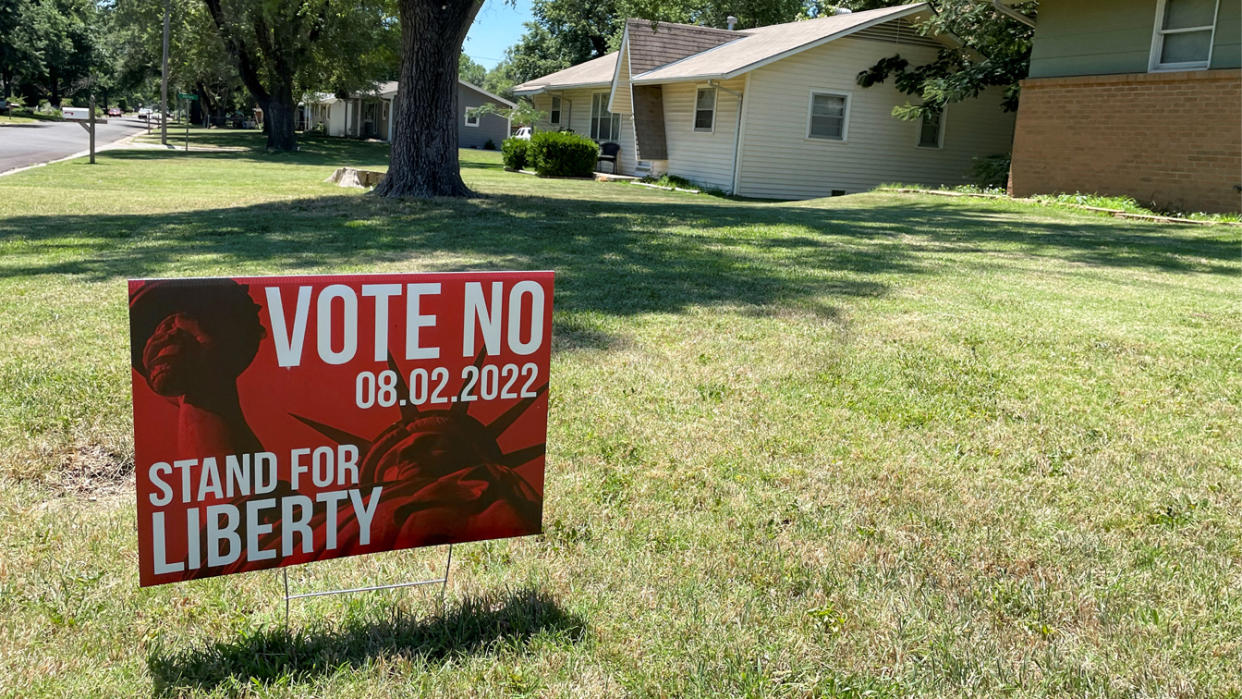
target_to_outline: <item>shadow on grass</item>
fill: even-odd
[[[266,149],[264,137],[256,131],[214,129],[205,131],[200,129],[191,131],[189,139],[191,146],[241,149],[218,152],[198,151],[175,153],[181,157],[212,159],[221,158],[292,164],[307,166],[378,165],[387,166],[389,149],[387,143],[367,142],[355,139],[298,134],[299,151],[292,153],[271,152]],[[156,160],[169,157],[173,150],[108,150],[106,157],[129,161]],[[170,124],[169,138],[177,144],[182,144],[183,132],[174,130]]]
[[[901,245],[873,243],[896,236],[901,227],[863,212],[840,219],[832,212],[703,204],[566,199],[505,195],[466,200],[394,201],[360,195],[329,195],[323,197],[243,207],[159,214],[13,217],[0,219],[0,241],[23,240],[22,251],[0,263],[0,278],[63,275],[93,282],[161,275],[187,257],[196,257],[202,267],[260,273],[282,273],[406,262],[431,271],[463,269],[551,269],[557,271],[557,308],[622,316],[651,312],[675,312],[694,305],[793,303],[827,319],[837,316],[831,297],[880,295],[887,285],[871,274],[916,273],[919,265]],[[758,225],[845,235],[849,240],[803,235],[776,243],[736,232]]]
[[[587,629],[585,620],[562,609],[554,598],[529,588],[499,596],[466,599],[456,606],[429,618],[417,619],[399,615],[389,620],[348,623],[332,630],[285,631],[281,629],[261,631],[230,641],[183,649],[157,649],[147,657],[156,695],[174,696],[196,691],[211,691],[222,686],[245,688],[278,680],[300,682],[316,676],[336,674],[344,666],[359,668],[378,658],[402,657],[436,664],[456,657],[490,653],[494,648],[519,646],[538,636],[559,643],[579,643]]]
[[[60,275],[93,282],[162,275],[193,257],[198,273],[264,274],[365,269],[384,264],[434,271],[465,269],[556,269],[558,310],[622,316],[655,312],[678,312],[692,306],[734,305],[762,313],[776,305],[836,320],[843,299],[882,295],[903,276],[940,274],[955,264],[998,264],[996,255],[1053,258],[1091,266],[1236,275],[1239,238],[1232,230],[1190,230],[1080,216],[1057,219],[989,205],[888,196],[799,204],[738,202],[700,197],[637,197],[622,184],[572,184],[585,198],[549,195],[555,182],[530,195],[496,194],[472,199],[417,201],[342,194],[209,210],[148,214],[14,216],[0,219],[0,242],[20,242],[0,263],[0,279]],[[365,143],[312,136],[306,154],[254,154],[268,160],[295,159],[299,165],[381,157],[387,150]],[[585,324],[567,337],[570,346],[606,347],[615,340]],[[156,159],[170,157],[165,152],[133,151],[115,157]],[[495,170],[492,182],[525,176],[501,173],[499,164],[469,164]],[[196,154],[187,157],[236,159],[239,153]],[[235,135],[223,134],[220,141],[239,141]]]

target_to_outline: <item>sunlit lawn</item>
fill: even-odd
[[[863,695],[1218,695],[1242,692],[1242,305],[1240,228],[1164,226],[1011,203],[875,193],[797,203],[742,202],[614,184],[540,179],[501,171],[497,153],[462,151],[463,174],[479,199],[393,203],[321,182],[339,165],[385,168],[384,145],[308,138],[301,153],[113,151],[0,179],[0,694],[270,693],[277,695]],[[279,573],[266,572],[139,590],[137,582],[125,279],[143,276],[547,268],[558,271],[544,536],[458,547],[443,611],[433,591],[381,593],[294,603],[290,636],[285,636]],[[388,582],[433,574],[441,549],[314,564],[291,571],[297,590]],[[258,145],[257,135],[194,132],[192,144]]]

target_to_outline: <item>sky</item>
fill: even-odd
[[[503,58],[505,49],[516,43],[524,32],[523,23],[532,20],[530,0],[518,0],[511,2],[504,0],[486,0],[474,20],[462,50],[475,61],[490,70]]]

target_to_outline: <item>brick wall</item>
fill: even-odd
[[[1024,81],[1014,140],[1010,190],[1015,197],[1040,193],[1077,192],[1133,196],[1138,202],[1181,211],[1242,212],[1242,143],[1242,70],[1222,70],[1032,79]]]

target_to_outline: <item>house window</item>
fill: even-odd
[[[1159,0],[1149,67],[1151,71],[1205,69],[1209,67],[1219,0]]]
[[[561,97],[557,96],[551,96],[550,123],[555,126],[559,126],[561,119]]]
[[[465,107],[465,125],[471,127],[478,127],[480,122],[479,114],[472,111],[477,108],[469,107]]]
[[[716,88],[709,87],[697,89],[694,118],[694,131],[707,132],[713,131],[714,125],[714,115],[716,104]]]
[[[844,93],[812,92],[811,97],[808,136],[814,138],[843,141],[846,139],[849,106],[849,95]]]
[[[917,146],[927,148],[940,148],[942,144],[944,112],[943,109],[934,113],[925,113],[921,120],[919,141]]]
[[[591,138],[597,141],[610,141],[619,138],[620,124],[620,115],[611,113],[607,109],[608,93],[598,93],[592,96]]]

